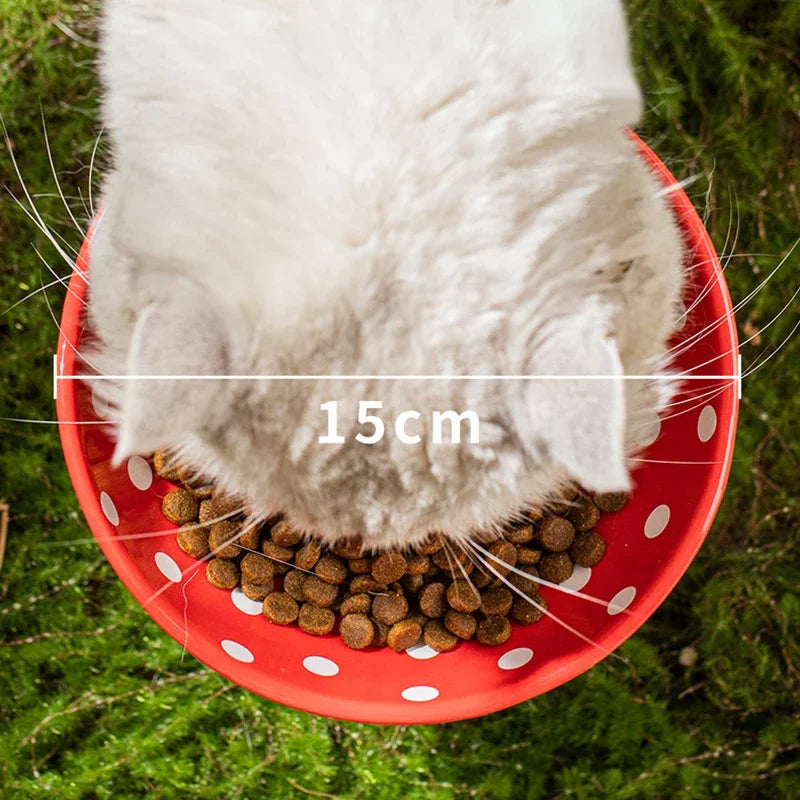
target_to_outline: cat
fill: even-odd
[[[393,1],[360,4],[329,0],[106,0],[101,61],[105,123],[113,150],[91,254],[89,317],[99,343],[87,357],[103,374],[139,376],[475,376],[469,379],[235,380],[107,380],[92,384],[115,412],[116,460],[166,447],[224,489],[242,496],[257,519],[282,510],[295,525],[331,541],[358,534],[371,549],[411,546],[436,529],[459,541],[498,527],[526,503],[545,504],[573,480],[593,491],[626,491],[632,486],[629,457],[642,448],[674,390],[666,347],[682,311],[684,244],[669,204],[623,128],[638,122],[643,102],[629,59],[626,23],[619,0]],[[473,410],[479,421],[479,442],[433,443],[433,412]],[[372,445],[356,441],[360,401],[380,402],[387,435]],[[337,400],[339,445],[319,443],[329,421],[322,405]],[[412,408],[420,413],[405,428],[419,443],[406,444],[394,432],[395,417]],[[487,379],[481,376],[533,376],[541,379]],[[605,379],[552,379],[569,376],[609,376]]]

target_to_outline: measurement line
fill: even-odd
[[[737,359],[738,366],[737,389],[737,396],[740,401],[742,398],[742,356],[739,352]]]
[[[58,355],[57,353],[53,355],[53,398],[54,400],[58,398],[58,381],[59,377],[58,372]]]
[[[79,380],[83,381],[106,380],[115,381],[152,380],[167,380],[180,381],[189,380],[284,381],[309,381],[368,380],[372,381],[389,380],[395,381],[408,380],[479,380],[502,381],[543,380],[667,380],[675,381],[696,380],[728,381],[741,383],[741,375],[681,375],[677,376],[665,375],[484,375],[140,375],[58,375],[57,380]]]

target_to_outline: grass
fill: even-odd
[[[375,727],[335,722],[286,709],[245,692],[186,656],[134,603],[93,545],[53,546],[88,536],[63,465],[57,433],[52,427],[0,422],[0,499],[11,506],[8,542],[0,583],[0,798],[31,798],[388,798],[800,798],[800,563],[796,547],[800,508],[800,407],[800,338],[796,337],[746,383],[734,468],[725,501],[708,541],[683,580],[650,621],[620,649],[631,666],[608,660],[566,686],[510,710],[466,723],[427,727]],[[636,63],[650,106],[642,132],[680,178],[699,176],[690,189],[719,249],[737,253],[727,270],[733,297],[743,299],[788,251],[800,233],[800,48],[800,3],[793,0],[630,0]],[[41,194],[54,192],[40,122],[43,108],[60,177],[76,214],[86,193],[88,165],[98,128],[98,92],[93,68],[96,7],[90,2],[0,0],[0,108],[28,185]],[[57,331],[41,294],[0,317],[0,417],[53,419],[49,369]],[[48,278],[30,243],[57,264],[52,250],[4,191],[0,200],[0,308],[6,308]],[[797,320],[798,302],[770,329],[759,332],[790,298],[799,281],[797,254],[738,315],[746,365],[786,337]],[[43,215],[75,246],[80,240],[56,196],[36,198]],[[18,196],[20,191],[5,148],[0,148],[0,183]],[[697,663],[683,667],[677,657],[684,646],[696,649]],[[47,294],[57,316],[59,292]],[[739,231],[736,241],[725,238],[730,224]]]

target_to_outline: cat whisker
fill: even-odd
[[[63,278],[57,274],[57,273],[35,246],[33,244],[32,247],[37,256],[40,260],[57,280],[55,281],[61,285],[83,305],[87,305],[86,301],[71,289],[67,278]],[[47,287],[42,287],[42,291],[46,293]]]
[[[666,416],[660,417],[662,423],[689,413],[708,404],[712,400],[731,388],[730,385],[724,385],[711,393],[711,395],[689,407],[678,412]]]
[[[799,318],[790,332],[772,353],[758,361],[754,365],[750,365],[742,377],[743,378],[748,377],[761,368],[784,348],[788,343],[800,326],[800,320]]]
[[[40,103],[40,112],[45,143],[47,155],[51,170],[58,193],[67,212],[77,231],[82,235],[84,230],[78,223],[64,195],[57,173],[52,155],[47,128],[44,110]]]
[[[63,281],[70,277],[69,276],[58,276],[57,279],[30,292],[18,301],[3,311],[0,316],[4,316],[17,307],[46,289],[48,289],[60,284],[63,285]]]
[[[96,215],[93,199],[93,179],[94,169],[98,147],[105,131],[105,127],[103,125],[95,141],[92,152],[89,166],[88,189],[89,209],[93,218]]]

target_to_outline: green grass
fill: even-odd
[[[128,595],[94,545],[52,546],[89,536],[65,471],[55,428],[0,422],[0,498],[11,505],[9,540],[0,578],[0,798],[294,798],[308,795],[343,798],[771,798],[800,798],[800,563],[796,547],[800,516],[800,338],[795,339],[746,382],[734,470],[721,512],[702,552],[666,603],[622,649],[629,665],[610,659],[562,688],[505,712],[471,722],[431,727],[376,727],[339,723],[282,708],[232,685],[181,652]],[[679,177],[700,176],[690,191],[720,249],[731,221],[740,229],[734,252],[772,254],[732,259],[727,273],[734,298],[742,298],[763,278],[800,235],[800,47],[800,3],[794,0],[631,0],[636,60],[650,105],[643,133]],[[42,105],[61,179],[77,213],[98,124],[94,50],[73,38],[94,39],[95,6],[66,0],[0,0],[0,107],[27,181],[34,192],[53,193],[39,116]],[[0,318],[0,417],[54,418],[49,369],[57,331],[41,295]],[[46,278],[31,242],[57,266],[57,258],[4,191],[0,200],[0,308],[6,308]],[[796,255],[739,315],[742,339],[764,326],[793,294],[800,260]],[[742,351],[747,364],[789,333],[799,314],[796,301],[782,319]],[[44,216],[75,246],[81,241],[56,197],[37,199]],[[0,147],[0,183],[20,195],[6,149]],[[693,667],[681,667],[677,656],[684,646],[696,647],[699,659]],[[58,315],[60,292],[47,292]]]

